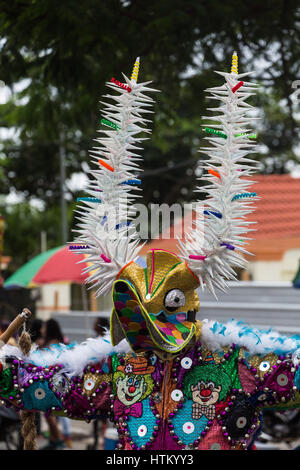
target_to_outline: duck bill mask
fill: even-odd
[[[129,263],[120,272],[113,286],[113,302],[114,306],[111,317],[111,337],[113,346],[117,344],[125,337],[135,353],[147,350],[160,350],[171,353],[177,353],[189,344],[196,332],[196,313],[199,309],[199,301],[196,289],[199,285],[199,281],[183,261],[174,254],[163,250],[151,250],[147,255],[147,267],[143,268],[134,262]]]

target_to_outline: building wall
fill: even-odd
[[[282,280],[281,275],[281,261],[258,261],[254,262],[250,262],[248,269],[251,275],[251,280],[256,281],[278,281]]]
[[[256,281],[292,281],[297,271],[300,260],[300,249],[293,249],[286,251],[282,259],[278,261],[261,261],[249,262],[247,272],[243,274],[250,273],[251,280]],[[46,320],[52,316],[56,312],[67,312],[71,311],[71,285],[68,283],[52,283],[40,287],[41,298],[37,303],[37,317]],[[101,312],[111,311],[112,307],[112,303],[111,292],[92,301],[89,310]],[[87,295],[92,296],[93,292],[89,290]],[[247,277],[243,277],[243,280],[247,280]]]
[[[37,317],[46,320],[55,315],[55,312],[70,312],[71,310],[90,311],[102,312],[111,311],[113,305],[111,292],[96,299],[93,290],[86,291],[87,300],[85,308],[81,299],[81,306],[72,307],[72,293],[71,284],[67,283],[49,283],[51,284],[46,284],[40,287],[40,300],[37,301],[36,308],[36,313]],[[88,306],[88,300],[90,301]]]
[[[299,264],[300,260],[300,249],[292,249],[286,251],[283,256],[281,260],[277,261],[262,261],[250,262],[248,270],[251,275],[251,279],[254,281],[292,281],[298,269]]]
[[[46,320],[51,317],[51,314],[56,311],[70,311],[71,307],[71,291],[69,283],[50,283],[44,285],[40,287],[40,291],[41,297],[37,304],[37,317]]]
[[[292,249],[287,251],[286,251],[283,257],[282,262],[281,274],[282,280],[287,281],[285,280],[292,281],[298,269],[300,260],[300,249]]]

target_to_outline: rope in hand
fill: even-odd
[[[25,410],[21,410],[20,415],[22,423],[22,435],[24,439],[24,450],[37,450],[36,437],[37,433],[35,423],[35,413],[30,411]],[[23,326],[23,330],[20,336],[18,341],[18,345],[24,355],[28,357],[31,347],[31,339],[30,334],[26,331],[25,324],[26,320],[31,316],[31,312],[25,307],[20,315],[25,319]]]

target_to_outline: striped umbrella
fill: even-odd
[[[78,263],[78,261],[85,259],[86,255],[82,254],[75,255],[69,251],[68,246],[61,246],[46,251],[34,257],[24,265],[5,281],[4,286],[5,288],[14,287],[34,287],[42,284],[60,282],[66,282],[82,284],[85,280],[86,276],[82,274],[83,267],[88,265],[84,263]]]

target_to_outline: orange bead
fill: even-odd
[[[100,164],[104,167],[112,172],[114,172],[114,168],[110,165],[101,159],[99,159],[98,162]]]
[[[209,169],[208,172],[213,175],[219,178],[221,178],[220,174],[216,171],[211,169]]]

